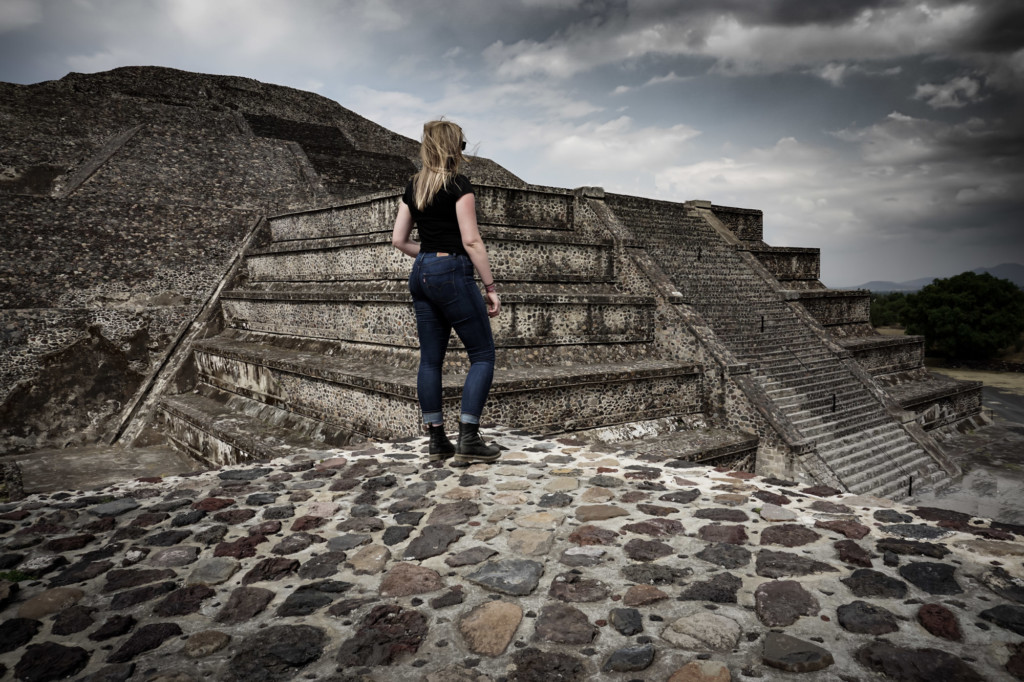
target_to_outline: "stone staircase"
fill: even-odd
[[[353,199],[332,207],[271,217],[265,242],[247,253],[241,275],[220,294],[225,329],[192,345],[194,373],[191,391],[162,397],[159,408],[165,431],[177,447],[212,464],[267,458],[293,448],[318,449],[364,437],[395,439],[419,435],[421,426],[416,394],[418,343],[406,281],[412,262],[389,244],[400,193],[386,192]],[[622,277],[612,239],[597,226],[576,216],[580,198],[571,191],[477,185],[478,216],[503,301],[503,314],[492,323],[497,349],[495,378],[483,421],[540,431],[580,430],[615,424],[701,414],[704,401],[701,366],[665,354],[655,342],[656,299]],[[467,361],[454,334],[445,366],[444,391],[445,413],[454,429]]]
[[[887,409],[877,388],[869,386],[834,345],[827,344],[805,315],[801,315],[757,270],[711,221],[699,212],[686,210],[684,205],[645,201],[611,195],[607,201],[618,217],[644,244],[647,251],[676,285],[683,300],[693,307],[740,362],[748,363],[752,375],[782,416],[804,438],[812,442],[823,463],[848,490],[898,499],[947,481],[947,471]]]

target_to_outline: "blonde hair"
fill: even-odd
[[[460,164],[464,159],[462,154],[463,134],[461,127],[453,122],[442,120],[436,120],[425,123],[420,150],[422,168],[413,178],[414,200],[417,209],[423,211],[432,201],[437,193],[443,188],[447,188],[458,172]]]

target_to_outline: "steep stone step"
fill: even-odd
[[[806,438],[813,438],[819,441],[825,439],[829,440],[860,432],[863,428],[868,428],[886,423],[891,418],[880,409],[866,414],[857,415],[831,422],[809,426],[799,429]]]
[[[215,337],[195,344],[197,366],[202,380],[210,385],[318,420],[353,428],[356,432],[381,437],[400,437],[417,433],[420,419],[414,370],[384,365],[371,365],[361,360]],[[699,413],[702,395],[700,368],[695,365],[655,360],[621,364],[595,364],[568,366],[528,367],[496,371],[484,418],[511,427],[563,431],[638,420]],[[464,375],[445,375],[443,395],[446,415],[456,418]],[[365,415],[362,422],[351,425],[351,415]]]
[[[868,472],[870,475],[860,477],[849,486],[852,492],[867,493],[897,499],[903,499],[909,495],[911,478],[913,482],[913,490],[915,494],[923,492],[935,486],[937,478],[944,478],[932,459],[924,455],[918,454],[898,462],[884,460]]]
[[[413,261],[392,246],[390,229],[384,231],[378,226],[374,232],[343,236],[283,241],[249,252],[246,263],[249,280],[253,282],[324,282],[380,280],[407,280]],[[571,233],[550,233],[534,230],[514,230],[506,228],[484,228],[480,231],[486,243],[493,274],[498,281],[559,282],[611,282],[615,279],[613,243],[608,239],[589,238]]]
[[[819,443],[818,449],[828,461],[838,461],[857,452],[867,444],[892,442],[906,436],[902,428],[894,422],[889,422],[876,427],[866,428],[853,436],[835,438]]]
[[[908,439],[903,440],[895,439],[891,442],[881,441],[873,441],[864,443],[859,451],[849,453],[841,458],[826,458],[832,468],[842,477],[849,477],[872,466],[873,460],[879,453],[884,451],[885,457],[896,458],[912,453],[920,454],[920,448]]]
[[[409,291],[349,290],[320,287],[305,290],[283,289],[230,291],[221,295],[227,321],[233,327],[244,330],[411,348],[420,347],[416,332],[416,320]],[[496,347],[594,344],[645,343],[653,340],[653,318],[656,302],[654,298],[621,294],[563,293],[556,290],[523,292],[512,289],[502,292],[503,314],[491,322]]]

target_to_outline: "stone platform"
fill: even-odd
[[[430,681],[621,680],[1024,680],[1024,528],[931,508],[906,508],[886,500],[700,466],[673,466],[655,453],[507,431],[487,431],[505,449],[500,463],[459,469],[426,463],[423,438],[293,454],[268,462],[115,484],[99,491],[38,494],[0,508],[0,677],[24,680],[426,680]]]

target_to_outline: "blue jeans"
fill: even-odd
[[[418,397],[425,424],[442,422],[442,367],[453,327],[467,351],[471,364],[462,392],[461,422],[478,423],[492,383],[495,358],[494,342],[485,304],[473,278],[474,267],[468,256],[460,254],[439,255],[422,251],[415,260],[409,280],[409,287],[412,295],[420,344],[420,361],[417,384]]]

